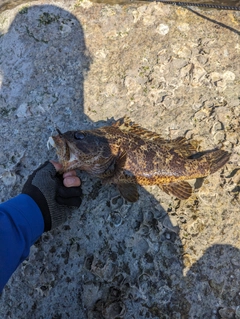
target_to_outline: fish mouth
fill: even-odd
[[[57,135],[55,136],[50,136],[48,139],[47,144],[47,148],[48,150],[52,147],[57,149],[58,145],[55,142],[55,140],[59,137],[63,137],[63,134],[57,127],[56,130],[58,134],[58,137]]]
[[[50,149],[51,147],[55,148],[58,158],[59,162],[63,167],[63,171],[66,171],[67,169],[68,163],[70,159],[70,155],[69,148],[64,138],[62,138],[62,134],[60,135],[61,134],[54,136],[50,136],[47,142],[47,148]]]
[[[79,164],[78,158],[76,157],[74,153],[71,149],[70,145],[68,145],[68,141],[65,139],[63,134],[57,128],[59,135],[49,137],[47,143],[47,148],[50,149],[51,147],[55,148],[58,158],[59,162],[62,166],[63,167],[61,171],[62,173],[65,172],[78,168]]]

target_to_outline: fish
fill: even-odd
[[[229,160],[231,154],[224,150],[218,149],[198,153],[194,146],[184,137],[178,137],[171,140],[165,139],[159,134],[148,130],[133,122],[129,117],[126,116],[115,121],[111,125],[89,130],[80,130],[68,131],[62,134],[58,129],[58,135],[49,136],[48,147],[51,146],[55,147],[59,161],[62,165],[62,172],[78,169],[86,172],[101,179],[104,184],[115,184],[123,198],[130,202],[136,202],[139,198],[138,186],[157,185],[166,193],[174,196],[181,200],[187,200],[192,194],[192,187],[186,180],[205,177],[215,172],[224,166]]]

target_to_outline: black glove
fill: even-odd
[[[33,172],[29,177],[23,188],[22,193],[29,195],[36,202],[40,209],[42,213],[44,221],[44,232],[48,231],[58,226],[67,220],[67,206],[75,207],[77,208],[80,206],[82,199],[81,200],[82,194],[81,187],[65,187],[63,184],[63,179],[62,175],[58,174],[53,164],[49,162],[46,162]]]

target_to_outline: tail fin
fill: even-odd
[[[230,157],[231,154],[226,151],[222,150],[217,150],[204,155],[203,155],[209,163],[210,169],[210,174],[214,173],[215,172],[225,165],[228,161]]]

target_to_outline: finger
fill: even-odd
[[[55,161],[51,160],[50,161],[54,166],[57,172],[61,170],[62,169],[62,165],[59,163]]]
[[[65,178],[64,178],[63,182],[64,186],[69,187],[77,187],[81,185],[81,182],[79,178],[75,176],[69,176]]]
[[[72,171],[66,172],[63,174],[63,178],[74,176],[77,176],[77,174],[75,170],[70,170]]]

